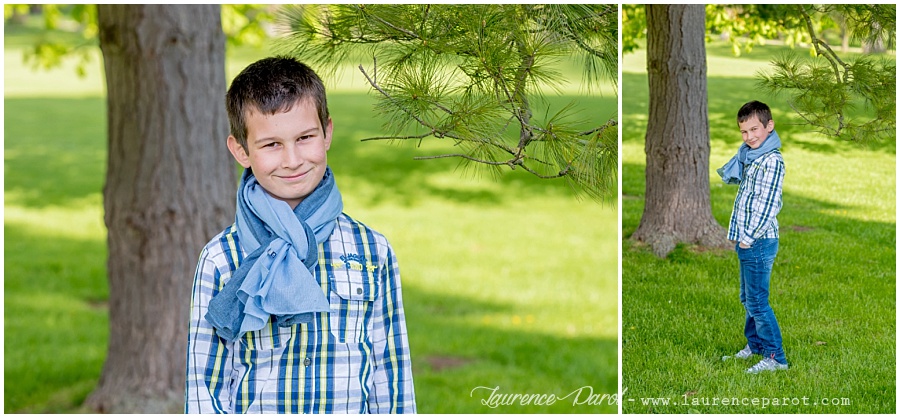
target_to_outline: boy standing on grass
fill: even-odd
[[[214,237],[202,250],[193,283],[187,357],[185,408],[186,413],[412,413],[416,408],[397,259],[385,237],[344,214],[341,196],[326,157],[332,141],[332,121],[329,117],[323,83],[310,68],[292,58],[266,58],[248,66],[233,81],[225,100],[232,131],[226,146],[244,170],[237,194],[236,222]]]
[[[762,360],[747,370],[748,374],[787,369],[788,365],[782,345],[782,338],[776,318],[768,300],[772,267],[778,250],[778,223],[776,217],[782,206],[782,191],[785,166],[779,149],[781,145],[769,107],[765,104],[757,101],[752,101],[742,106],[737,115],[737,121],[744,141],[734,158],[717,171],[725,183],[739,185],[729,225],[728,239],[735,243],[740,265],[740,300],[746,310],[745,334],[748,344],[733,356],[742,359],[750,358],[754,354],[762,355]]]

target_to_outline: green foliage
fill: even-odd
[[[541,178],[565,177],[573,187],[595,197],[610,197],[615,191],[617,143],[614,117],[599,126],[596,114],[588,119],[591,129],[583,130],[575,112],[583,107],[571,106],[537,113],[546,91],[557,91],[564,77],[562,68],[571,56],[582,62],[583,76],[588,89],[603,81],[615,83],[617,71],[617,7],[612,5],[376,5],[299,6],[285,9],[286,36],[279,41],[280,48],[314,65],[321,72],[333,74],[344,65],[371,62],[370,67],[358,66],[363,76],[380,97],[376,109],[384,118],[388,135],[369,139],[422,141],[431,137],[450,143],[461,151],[426,158],[456,158],[492,167],[497,174],[500,167],[521,168]]]
[[[711,4],[706,6],[707,41],[722,36],[730,42],[735,56],[751,52],[753,47],[778,38],[791,47],[803,44],[809,45],[809,59],[792,52],[773,59],[771,71],[759,72],[759,87],[774,96],[783,96],[811,129],[840,139],[858,141],[879,141],[891,138],[895,128],[896,61],[865,55],[846,64],[829,46],[826,36],[828,31],[847,30],[854,41],[859,42],[865,49],[894,48],[896,28],[896,5],[841,5],[727,5]],[[630,5],[623,8],[623,53],[637,49],[637,40],[646,36],[646,20],[643,16],[643,6]]]
[[[29,5],[25,4],[4,4],[4,20],[9,20],[17,16],[25,15],[29,13]]]
[[[646,32],[647,27],[645,6],[637,4],[622,4],[622,23],[622,54],[633,52],[639,47],[638,42],[639,39],[645,39],[647,35]]]
[[[770,39],[781,39],[790,46],[794,46],[803,42],[808,42],[809,37],[799,24],[799,20],[796,15],[791,13],[790,6],[767,4],[755,4],[751,5],[706,5],[707,16],[706,23],[708,40],[718,35],[725,36],[731,42],[734,54],[739,57],[742,52],[750,52],[755,45],[763,44]],[[820,24],[827,20],[827,16],[822,15],[816,24]]]
[[[818,9],[811,6],[793,5],[794,13],[805,23],[816,53],[812,59],[801,59],[792,54],[773,59],[773,72],[759,74],[759,85],[773,95],[786,94],[789,105],[812,127],[822,133],[844,139],[858,141],[877,141],[894,138],[895,125],[895,103],[896,67],[895,60],[881,59],[864,55],[848,63],[841,59],[817,33],[811,13],[825,14],[832,9],[828,7]],[[890,5],[836,6],[834,11],[841,14],[856,36],[871,43],[881,40],[893,45],[895,26],[895,5]],[[851,118],[846,114],[857,105],[866,110],[864,118]]]
[[[888,4],[863,5],[857,4],[840,4],[838,5],[826,5],[821,8],[823,12],[842,17],[850,29],[851,37],[865,45],[873,45],[883,41],[886,48],[894,48],[896,35],[896,5]]]
[[[844,139],[862,142],[889,140],[895,137],[895,62],[866,56],[859,57],[845,66],[846,80],[837,80],[831,63],[822,58],[803,58],[790,54],[772,59],[772,72],[763,72],[759,74],[758,86],[774,97],[786,92],[788,103],[807,124],[818,132]],[[852,117],[847,112],[856,108],[863,109],[863,116]],[[831,80],[827,85],[822,83]]]
[[[87,68],[93,59],[98,40],[97,8],[94,4],[62,5],[44,4],[39,6],[39,14],[33,17],[39,18],[40,22],[36,25],[40,30],[40,34],[23,54],[23,60],[33,68],[47,70],[60,67],[66,57],[77,57],[76,74],[82,77],[86,75]],[[274,18],[275,6],[226,4],[222,6],[222,27],[229,45],[237,46],[246,45],[260,47],[267,38],[267,32]],[[4,5],[4,16],[6,25],[23,25],[13,18],[31,13],[31,7],[27,5]],[[77,37],[59,38],[59,32],[77,34]]]
[[[77,59],[75,70],[78,75],[83,77],[93,57],[91,52],[96,45],[96,40],[98,29],[96,11],[96,5],[85,4],[75,5],[58,5],[46,4],[41,6],[40,25],[43,29],[42,35],[36,39],[31,48],[24,51],[23,60],[34,69],[49,69],[59,67],[65,57],[71,56]],[[28,15],[31,11],[29,5],[4,5],[4,16],[7,25],[22,24],[11,20],[15,16]],[[53,31],[64,31],[78,34],[77,38],[71,38],[67,41],[63,41],[56,37],[50,36]]]
[[[230,46],[240,46],[245,45],[261,47],[269,37],[268,31],[273,23],[277,6],[249,4],[223,4],[221,10],[222,29]]]

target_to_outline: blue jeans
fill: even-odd
[[[774,313],[768,301],[769,295],[771,270],[778,250],[779,239],[759,239],[748,249],[741,248],[737,244],[736,249],[740,265],[740,300],[746,311],[745,335],[752,352],[767,357],[773,358],[780,363],[786,364],[787,360],[782,346],[782,336]]]

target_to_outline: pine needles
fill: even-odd
[[[520,168],[540,178],[565,178],[575,190],[597,199],[613,197],[617,180],[617,135],[615,115],[603,124],[595,114],[582,121],[576,117],[575,104],[535,118],[535,103],[549,91],[557,90],[563,78],[559,64],[574,57],[583,64],[584,85],[591,88],[605,82],[615,84],[617,72],[617,7],[613,5],[375,5],[298,6],[286,8],[281,17],[287,29],[279,44],[279,49],[306,61],[328,74],[347,64],[359,65],[360,72],[380,98],[375,110],[383,117],[386,135],[365,140],[417,141],[440,140],[455,148],[453,152],[421,158],[459,158],[463,164],[476,164],[496,173],[501,167]],[[594,128],[584,131],[585,122]]]

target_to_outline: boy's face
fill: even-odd
[[[273,197],[286,202],[293,209],[318,186],[324,175],[327,164],[327,155],[332,139],[332,123],[330,119],[324,128],[321,124],[315,105],[312,100],[301,100],[287,112],[265,115],[253,109],[246,115],[247,139],[247,151],[242,147],[232,135],[228,139],[228,147],[235,159],[245,168],[250,168],[262,187]]]
[[[739,126],[743,141],[752,149],[756,149],[760,147],[766,139],[769,134],[774,130],[774,120],[769,120],[768,124],[764,125],[762,123],[757,115],[753,115],[744,122],[740,122]]]

